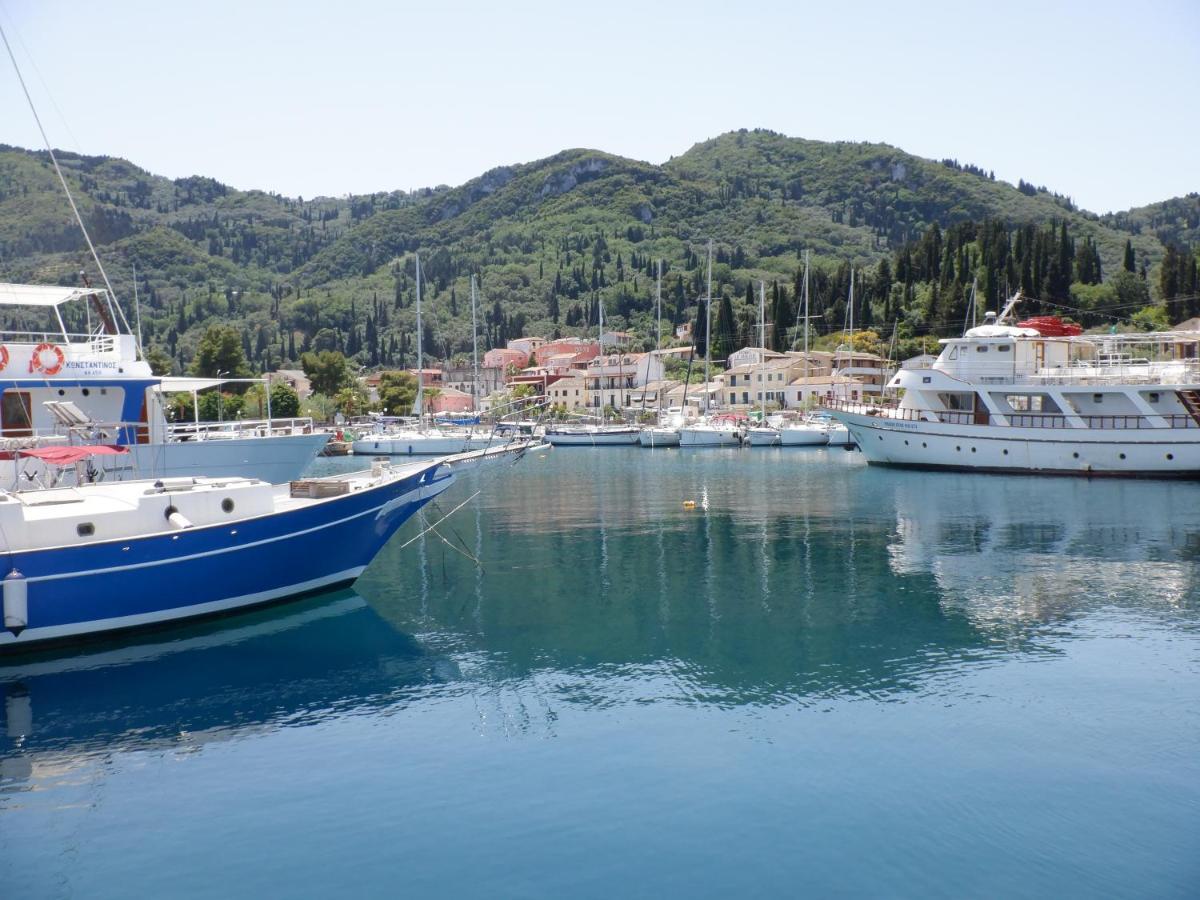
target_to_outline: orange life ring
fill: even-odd
[[[7,367],[9,360],[9,352],[6,346],[0,344],[0,371],[3,371]]]
[[[29,366],[30,373],[39,372],[49,375],[55,375],[61,370],[65,357],[61,348],[56,345],[48,343],[42,343],[37,346],[33,352]],[[41,355],[46,352],[51,352],[55,357],[55,361],[48,365],[43,360]]]

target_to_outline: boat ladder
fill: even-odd
[[[1190,389],[1177,391],[1177,395],[1182,404],[1199,426],[1200,424],[1200,391]]]

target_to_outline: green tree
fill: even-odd
[[[248,378],[252,374],[246,361],[240,332],[232,326],[224,325],[213,325],[208,328],[200,341],[197,353],[192,365],[193,374],[201,377]]]
[[[1136,269],[1135,257],[1133,247],[1130,239],[1127,239],[1124,251],[1123,262],[1123,270],[1127,272],[1134,273]]]
[[[153,346],[148,349],[145,354],[145,358],[151,368],[152,373],[157,376],[162,376],[171,374],[174,362],[171,356],[166,352],[157,346]]]
[[[348,417],[364,415],[369,407],[369,401],[366,392],[358,385],[344,387],[337,393],[333,399],[338,411]]]
[[[337,351],[325,350],[305,353],[301,357],[301,366],[312,385],[313,392],[332,397],[351,383],[352,377],[344,355]]]
[[[284,418],[299,416],[300,404],[299,397],[294,389],[287,383],[279,382],[272,385],[270,393],[272,416]]]
[[[380,408],[388,415],[406,415],[410,413],[415,401],[417,384],[415,376],[405,371],[390,371],[382,373],[378,391]]]

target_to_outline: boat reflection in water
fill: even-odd
[[[1153,482],[1088,482],[1066,479],[1041,482],[1037,491],[1011,490],[1013,479],[964,475],[929,484],[930,474],[899,479],[895,490],[896,534],[888,549],[891,570],[898,576],[929,574],[935,579],[944,608],[962,613],[977,627],[1018,626],[1072,618],[1101,606],[1124,607],[1155,615],[1180,613],[1195,602],[1199,587],[1195,563],[1200,557],[1199,492],[1192,486]]]
[[[395,630],[380,619],[362,597],[351,591],[341,591],[277,607],[170,631],[170,636],[143,635],[138,639],[97,643],[78,655],[64,656],[47,652],[6,661],[0,668],[0,691],[5,701],[5,729],[0,744],[0,791],[13,789],[28,779],[50,780],[118,751],[196,751],[207,745],[282,728],[310,725],[339,716],[404,704],[413,694],[459,677],[453,663],[427,653],[413,637]]]

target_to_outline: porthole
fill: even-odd
[[[222,500],[221,507],[224,512],[229,513],[233,512],[235,505],[234,501],[230,498],[226,498]]]
[[[927,443],[923,442],[922,441],[922,446],[923,448],[927,448]]]
[[[972,447],[971,450],[972,453],[974,453],[976,452],[976,448],[974,447]]]
[[[1008,455],[1009,452],[1008,449],[1005,449],[1001,452],[1003,452],[1003,455]]]
[[[90,390],[87,388],[83,388],[81,392],[84,397],[86,397],[90,395]]]
[[[883,441],[883,439],[882,435],[879,435],[878,438],[881,441]]]
[[[1119,458],[1122,460],[1126,459],[1126,454],[1123,452],[1119,454]]]
[[[1169,454],[1166,454],[1166,459],[1169,460],[1173,460],[1175,456],[1171,453],[1167,453]]]
[[[956,446],[956,452],[961,452],[961,446]]]
[[[60,388],[57,392],[59,397],[60,396],[65,396],[65,390]]]
[[[77,534],[82,537],[88,537],[94,535],[95,531],[94,523],[85,522],[77,524]]]
[[[1079,458],[1079,454],[1078,452],[1074,452],[1073,454],[1073,458],[1077,459]]]
[[[909,446],[909,442],[906,438],[904,441],[905,446]]]

